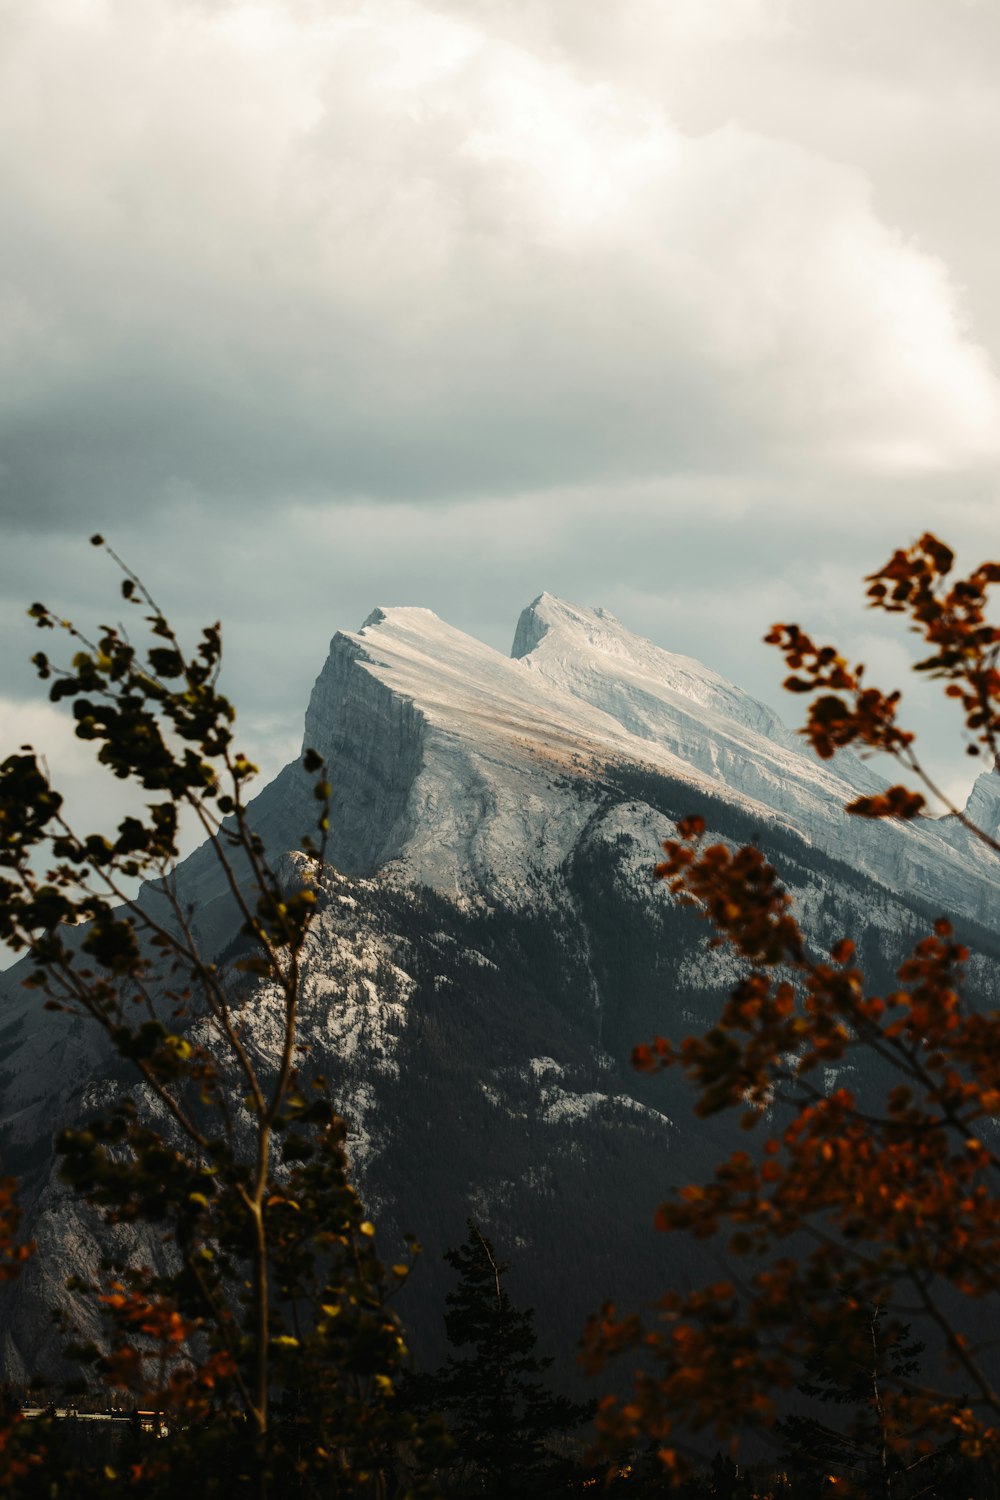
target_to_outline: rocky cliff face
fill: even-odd
[[[304,1025],[350,1119],[354,1165],[391,1254],[395,1235],[413,1229],[431,1252],[408,1292],[417,1348],[433,1359],[444,1287],[438,1251],[463,1237],[465,1217],[474,1215],[514,1260],[515,1295],[536,1304],[545,1338],[571,1349],[585,1314],[611,1293],[627,1304],[698,1271],[683,1246],[665,1246],[650,1229],[652,1209],[669,1184],[706,1174],[726,1144],[723,1124],[694,1121],[681,1084],[637,1077],[627,1063],[635,1041],[711,1022],[734,970],[704,947],[705,929],[649,880],[660,845],[677,817],[700,808],[718,838],[759,842],[784,871],[817,944],[853,935],[877,983],[887,982],[906,944],[942,909],[978,923],[974,991],[986,1003],[998,1001],[993,953],[1000,871],[949,822],[876,827],[843,815],[843,803],[881,783],[852,756],[821,766],[771,712],[706,667],[637,639],[608,614],[542,596],[521,615],[509,659],[418,609],[378,609],[357,632],[336,634],[306,712],[305,741],[327,757],[334,789],[332,863],[307,953]],[[0,1058],[4,1168],[21,1173],[43,1253],[24,1279],[1,1355],[12,1374],[56,1357],[44,1313],[72,1263],[97,1259],[105,1230],[69,1199],[52,1172],[51,1132],[65,1119],[87,1113],[106,1089],[120,1087],[100,1044],[83,1026],[43,1012],[18,986],[16,969],[5,976]],[[298,848],[316,813],[305,779],[293,764],[256,798],[253,818],[274,859]],[[224,955],[239,924],[209,854],[199,850],[177,872],[206,948]],[[266,1057],[278,1024],[266,992],[241,979],[259,1053]],[[996,775],[977,782],[969,812],[997,822]]]
[[[831,764],[820,763],[772,711],[699,662],[667,652],[634,635],[604,610],[588,610],[542,595],[519,617],[511,659],[450,628],[426,609],[377,609],[356,634],[337,634],[315,687],[306,720],[306,742],[317,745],[335,769],[334,861],[341,869],[365,874],[392,866],[404,879],[475,899],[519,900],[526,861],[539,870],[556,871],[579,835],[579,799],[566,795],[559,778],[596,784],[620,767],[641,767],[686,787],[690,805],[707,796],[756,820],[761,827],[783,828],[895,890],[990,925],[1000,891],[997,863],[986,850],[955,845],[947,821],[877,826],[843,816],[844,803],[885,786],[866,763],[847,753]],[[292,767],[258,799],[258,816],[268,837],[285,846],[297,839],[290,788],[298,775]],[[972,795],[989,800],[993,782],[987,777]],[[309,809],[298,803],[300,823]]]
[[[1000,834],[1000,761],[991,770],[980,775],[974,784],[965,811],[966,815],[973,824],[996,840]]]
[[[602,610],[586,610],[542,594],[519,618],[510,659],[456,630],[422,608],[377,609],[357,632],[335,634],[306,712],[304,743],[320,750],[333,770],[331,861],[347,874],[393,871],[394,877],[473,900],[523,900],[526,866],[553,878],[581,833],[581,802],[567,784],[599,784],[624,766],[673,780],[691,807],[704,797],[749,817],[761,828],[784,829],[895,891],[905,890],[916,900],[992,924],[1000,894],[1000,872],[989,852],[957,838],[949,820],[875,825],[843,816],[844,803],[886,785],[867,764],[849,753],[821,764],[771,711],[709,668],[643,641]],[[296,847],[314,823],[315,807],[296,762],[258,796],[253,817],[272,854]],[[226,935],[228,916],[212,909],[225,890],[208,851],[199,851],[181,867],[180,876],[197,905],[209,947]],[[977,781],[970,812],[997,822],[1000,778],[993,773]]]

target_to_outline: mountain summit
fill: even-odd
[[[886,786],[868,764],[848,752],[825,764],[766,707],[709,667],[639,638],[604,609],[588,609],[543,593],[520,614],[510,658],[449,625],[428,609],[408,606],[375,608],[356,632],[336,632],[305,712],[304,744],[319,750],[332,770],[331,856],[346,875],[381,876],[476,902],[524,904],[532,877],[544,890],[571,853],[590,817],[589,796],[612,796],[625,768],[658,778],[672,788],[668,803],[679,816],[704,806],[729,808],[751,832],[779,831],[936,911],[957,912],[990,926],[999,907],[1000,871],[992,857],[949,819],[876,824],[844,815],[845,804]],[[259,794],[253,806],[254,822],[274,857],[296,848],[315,816],[311,792],[296,760]],[[227,942],[234,917],[227,887],[208,848],[191,856],[179,869],[207,948]],[[993,783],[987,778],[974,795],[989,802]]]
[[[674,784],[686,812],[706,797],[739,810],[759,827],[779,826],[895,891],[904,888],[919,900],[990,923],[997,908],[1000,878],[995,861],[934,820],[878,826],[844,816],[844,804],[886,785],[868,764],[848,752],[825,764],[764,705],[697,660],[669,652],[634,634],[604,609],[587,609],[543,593],[520,614],[509,659],[419,607],[378,608],[355,633],[338,632],[313,690],[305,721],[305,742],[324,754],[334,772],[333,861],[348,874],[371,874],[391,865],[402,878],[475,899],[518,899],[527,849],[536,868],[556,870],[575,843],[583,815],[580,799],[566,796],[560,777],[596,785],[623,767],[641,768]],[[309,809],[301,776],[293,764],[257,799],[256,817],[271,846],[294,847]]]

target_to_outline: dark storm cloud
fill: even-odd
[[[74,742],[56,730],[22,661],[34,645],[22,608],[39,594],[67,612],[103,619],[115,586],[84,545],[90,530],[105,529],[187,627],[223,616],[232,692],[269,770],[295,750],[305,698],[333,629],[357,626],[375,603],[419,602],[506,650],[518,610],[542,589],[605,605],[662,644],[700,656],[775,701],[775,673],[758,637],[776,614],[810,619],[893,668],[901,663],[856,608],[858,576],[896,542],[933,525],[978,557],[994,548],[1000,395],[989,353],[1000,333],[991,240],[1000,113],[988,64],[999,23],[991,6],[780,0],[425,0],[321,0],[252,4],[245,0],[16,0],[2,9],[0,45],[0,516],[6,524],[0,559],[0,712],[11,735],[48,732],[88,788]]]
[[[709,133],[685,134],[665,108],[480,26],[414,4],[182,7],[157,0],[13,9],[0,80],[0,127],[17,146],[0,169],[4,208],[0,429],[4,514],[23,523],[53,526],[97,504],[108,519],[194,489],[239,508],[268,507],[276,497],[446,498],[687,471],[759,471],[768,464],[919,469],[995,458],[998,392],[986,358],[963,328],[961,305],[943,267],[877,217],[862,173],[801,145],[721,120]],[[718,10],[720,34],[784,39],[788,6],[729,4]],[[694,48],[707,45],[696,11],[680,6],[675,31]]]

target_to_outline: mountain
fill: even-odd
[[[418,1354],[437,1357],[445,1276],[439,1252],[461,1240],[470,1213],[512,1260],[511,1296],[536,1306],[543,1343],[571,1350],[586,1314],[610,1294],[627,1305],[701,1273],[705,1250],[663,1240],[651,1230],[652,1211],[670,1184],[701,1178],[729,1145],[727,1123],[695,1121],[682,1082],[635,1076],[627,1060],[636,1041],[710,1024],[736,971],[726,957],[705,951],[705,928],[650,880],[661,842],[680,815],[702,810],[716,838],[757,842],[780,866],[818,946],[851,934],[876,982],[888,981],[907,943],[943,910],[963,918],[981,953],[972,970],[975,993],[995,1004],[999,866],[950,819],[887,826],[844,816],[843,803],[884,785],[867,764],[848,754],[820,764],[772,712],[707,667],[641,640],[603,610],[586,610],[544,594],[521,614],[508,658],[416,607],[376,609],[357,632],[335,634],[306,711],[304,741],[327,757],[333,789],[331,864],[307,950],[303,1024],[350,1120],[353,1164],[389,1254],[403,1230],[415,1231],[429,1251],[406,1296]],[[102,1044],[84,1025],[42,1012],[13,970],[3,977],[5,1013],[0,1035],[0,1132],[6,1169],[22,1175],[39,1253],[19,1287],[0,1353],[8,1374],[57,1360],[57,1341],[37,1309],[59,1297],[68,1266],[95,1260],[107,1232],[62,1187],[52,1169],[51,1130],[123,1085]],[[204,947],[224,964],[241,951],[234,905],[209,849],[198,850],[176,871]],[[309,785],[295,761],[256,797],[252,816],[272,858],[290,864],[316,814]],[[266,1056],[276,1020],[268,991],[237,978],[254,1013],[253,1044]],[[969,811],[997,821],[1000,778],[992,771],[975,784]]]
[[[955,846],[951,830],[933,820],[875,826],[843,815],[845,801],[883,789],[886,783],[851,753],[821,764],[772,711],[699,662],[667,652],[632,634],[604,610],[585,610],[544,594],[521,614],[510,658],[450,627],[425,608],[375,609],[358,632],[335,634],[306,712],[304,743],[318,748],[334,769],[333,862],[347,874],[383,873],[457,897],[522,903],[526,865],[548,876],[557,871],[581,832],[580,798],[566,796],[560,778],[596,788],[618,768],[640,769],[673,782],[690,803],[707,797],[766,827],[782,830],[913,898],[991,924],[1000,890],[1000,871],[988,851]],[[256,799],[256,823],[275,853],[294,846],[312,819],[309,789],[295,761]],[[213,922],[209,909],[225,892],[207,848],[183,866],[183,877],[199,902],[206,934]],[[1000,783],[992,774],[979,782],[973,798],[989,797],[982,784]]]

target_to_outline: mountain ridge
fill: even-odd
[[[356,770],[371,773],[371,785],[356,790],[362,801],[387,811],[382,788],[391,784],[398,794],[391,822],[397,836],[365,849],[356,841],[344,866],[368,872],[401,858],[409,876],[435,888],[479,894],[473,867],[486,868],[470,851],[477,838],[493,844],[498,868],[504,838],[503,813],[514,816],[519,775],[543,762],[562,775],[601,777],[606,764],[636,764],[690,783],[691,797],[711,793],[798,828],[808,839],[896,890],[904,880],[926,901],[940,895],[978,921],[990,921],[1000,889],[996,862],[929,819],[876,827],[843,816],[844,803],[883,789],[886,782],[854,754],[842,753],[832,763],[819,762],[773,711],[697,660],[668,652],[635,635],[604,609],[586,609],[543,593],[519,615],[510,658],[447,625],[429,610],[409,606],[377,608],[357,632],[337,632],[310,699],[305,739],[336,765],[345,741],[370,744],[384,726],[368,700],[388,692],[398,714],[412,716],[407,765],[380,765],[376,751]],[[427,769],[435,762],[452,768],[452,794]],[[474,811],[484,784],[492,784],[493,798]],[[511,846],[528,831],[511,827],[505,833]],[[405,778],[413,805],[407,809],[399,790]],[[457,807],[464,793],[471,799],[464,820]],[[354,714],[358,721],[353,731],[336,732]],[[437,748],[429,757],[427,737],[436,738]],[[347,658],[364,686],[344,667]]]

